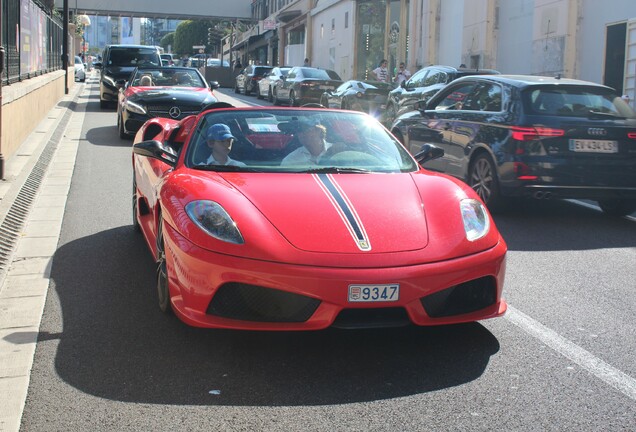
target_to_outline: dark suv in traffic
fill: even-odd
[[[158,67],[162,65],[161,60],[160,53],[157,47],[153,46],[135,45],[127,45],[108,45],[104,49],[101,62],[95,63],[95,67],[100,69],[100,107],[105,108],[110,104],[114,106],[117,103],[119,90],[137,67]]]
[[[414,155],[426,144],[443,149],[444,155],[425,164],[426,168],[452,175],[467,182],[491,209],[498,209],[509,196],[530,196],[538,199],[557,198],[575,198],[596,200],[603,211],[612,215],[622,216],[636,212],[636,114],[611,87],[578,80],[535,76],[494,75],[463,77],[451,83],[425,103],[420,102],[420,110],[401,115],[393,124],[392,132]]]
[[[390,126],[391,122],[400,115],[416,109],[417,102],[422,100],[426,101],[447,84],[458,78],[469,75],[484,75],[499,74],[498,71],[487,69],[454,68],[454,67],[439,65],[433,65],[421,69],[414,74],[409,79],[402,82],[400,86],[390,92],[388,97],[386,110],[385,123]]]

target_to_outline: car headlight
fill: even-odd
[[[185,208],[187,214],[190,218],[197,226],[216,239],[230,243],[237,244],[244,244],[244,240],[235,223],[221,205],[213,201],[201,200],[189,202]]]
[[[116,87],[116,86],[115,82],[113,78],[107,75],[104,75],[102,79],[104,82],[112,87]]]
[[[124,108],[129,111],[135,113],[143,115],[147,114],[146,108],[144,106],[130,101],[126,101],[124,104]]]
[[[460,201],[460,209],[463,221],[466,237],[470,241],[474,241],[483,237],[488,233],[490,225],[490,221],[488,213],[483,205],[480,201],[473,199],[464,199]]]

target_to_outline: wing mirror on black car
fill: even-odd
[[[424,144],[421,148],[420,152],[414,156],[417,162],[422,165],[426,162],[442,157],[444,154],[444,150],[431,144]]]
[[[220,88],[220,85],[218,81],[210,81],[209,84],[211,89],[216,89]]]
[[[117,88],[121,88],[125,87],[126,83],[126,80],[122,79],[115,81],[115,84]]]
[[[133,153],[143,156],[145,156],[157,159],[173,167],[175,167],[178,156],[176,151],[172,147],[165,145],[161,142],[156,140],[149,140],[140,142],[133,145]]]

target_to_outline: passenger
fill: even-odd
[[[281,166],[292,165],[314,165],[318,163],[320,159],[332,145],[325,140],[326,136],[326,128],[320,124],[306,120],[300,120],[295,131],[296,136],[302,146],[293,151],[284,158],[281,162]]]
[[[207,140],[206,141],[207,145],[211,150],[211,154],[204,164],[211,165],[237,166],[242,167],[246,166],[243,162],[237,161],[232,159],[228,156],[232,148],[233,141],[236,139],[232,134],[229,127],[227,125],[219,123],[213,125],[208,128],[206,136]]]
[[[145,75],[140,78],[139,83],[140,86],[153,86],[152,79],[150,76],[146,75]]]

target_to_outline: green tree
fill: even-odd
[[[190,55],[194,53],[192,46],[195,45],[203,45],[207,46],[208,32],[208,28],[213,27],[219,24],[219,21],[215,20],[186,20],[178,25],[174,34],[173,52],[183,55],[183,54]]]
[[[166,52],[170,52],[169,50],[171,46],[174,46],[175,32],[173,32],[166,34],[160,41],[160,45]]]

